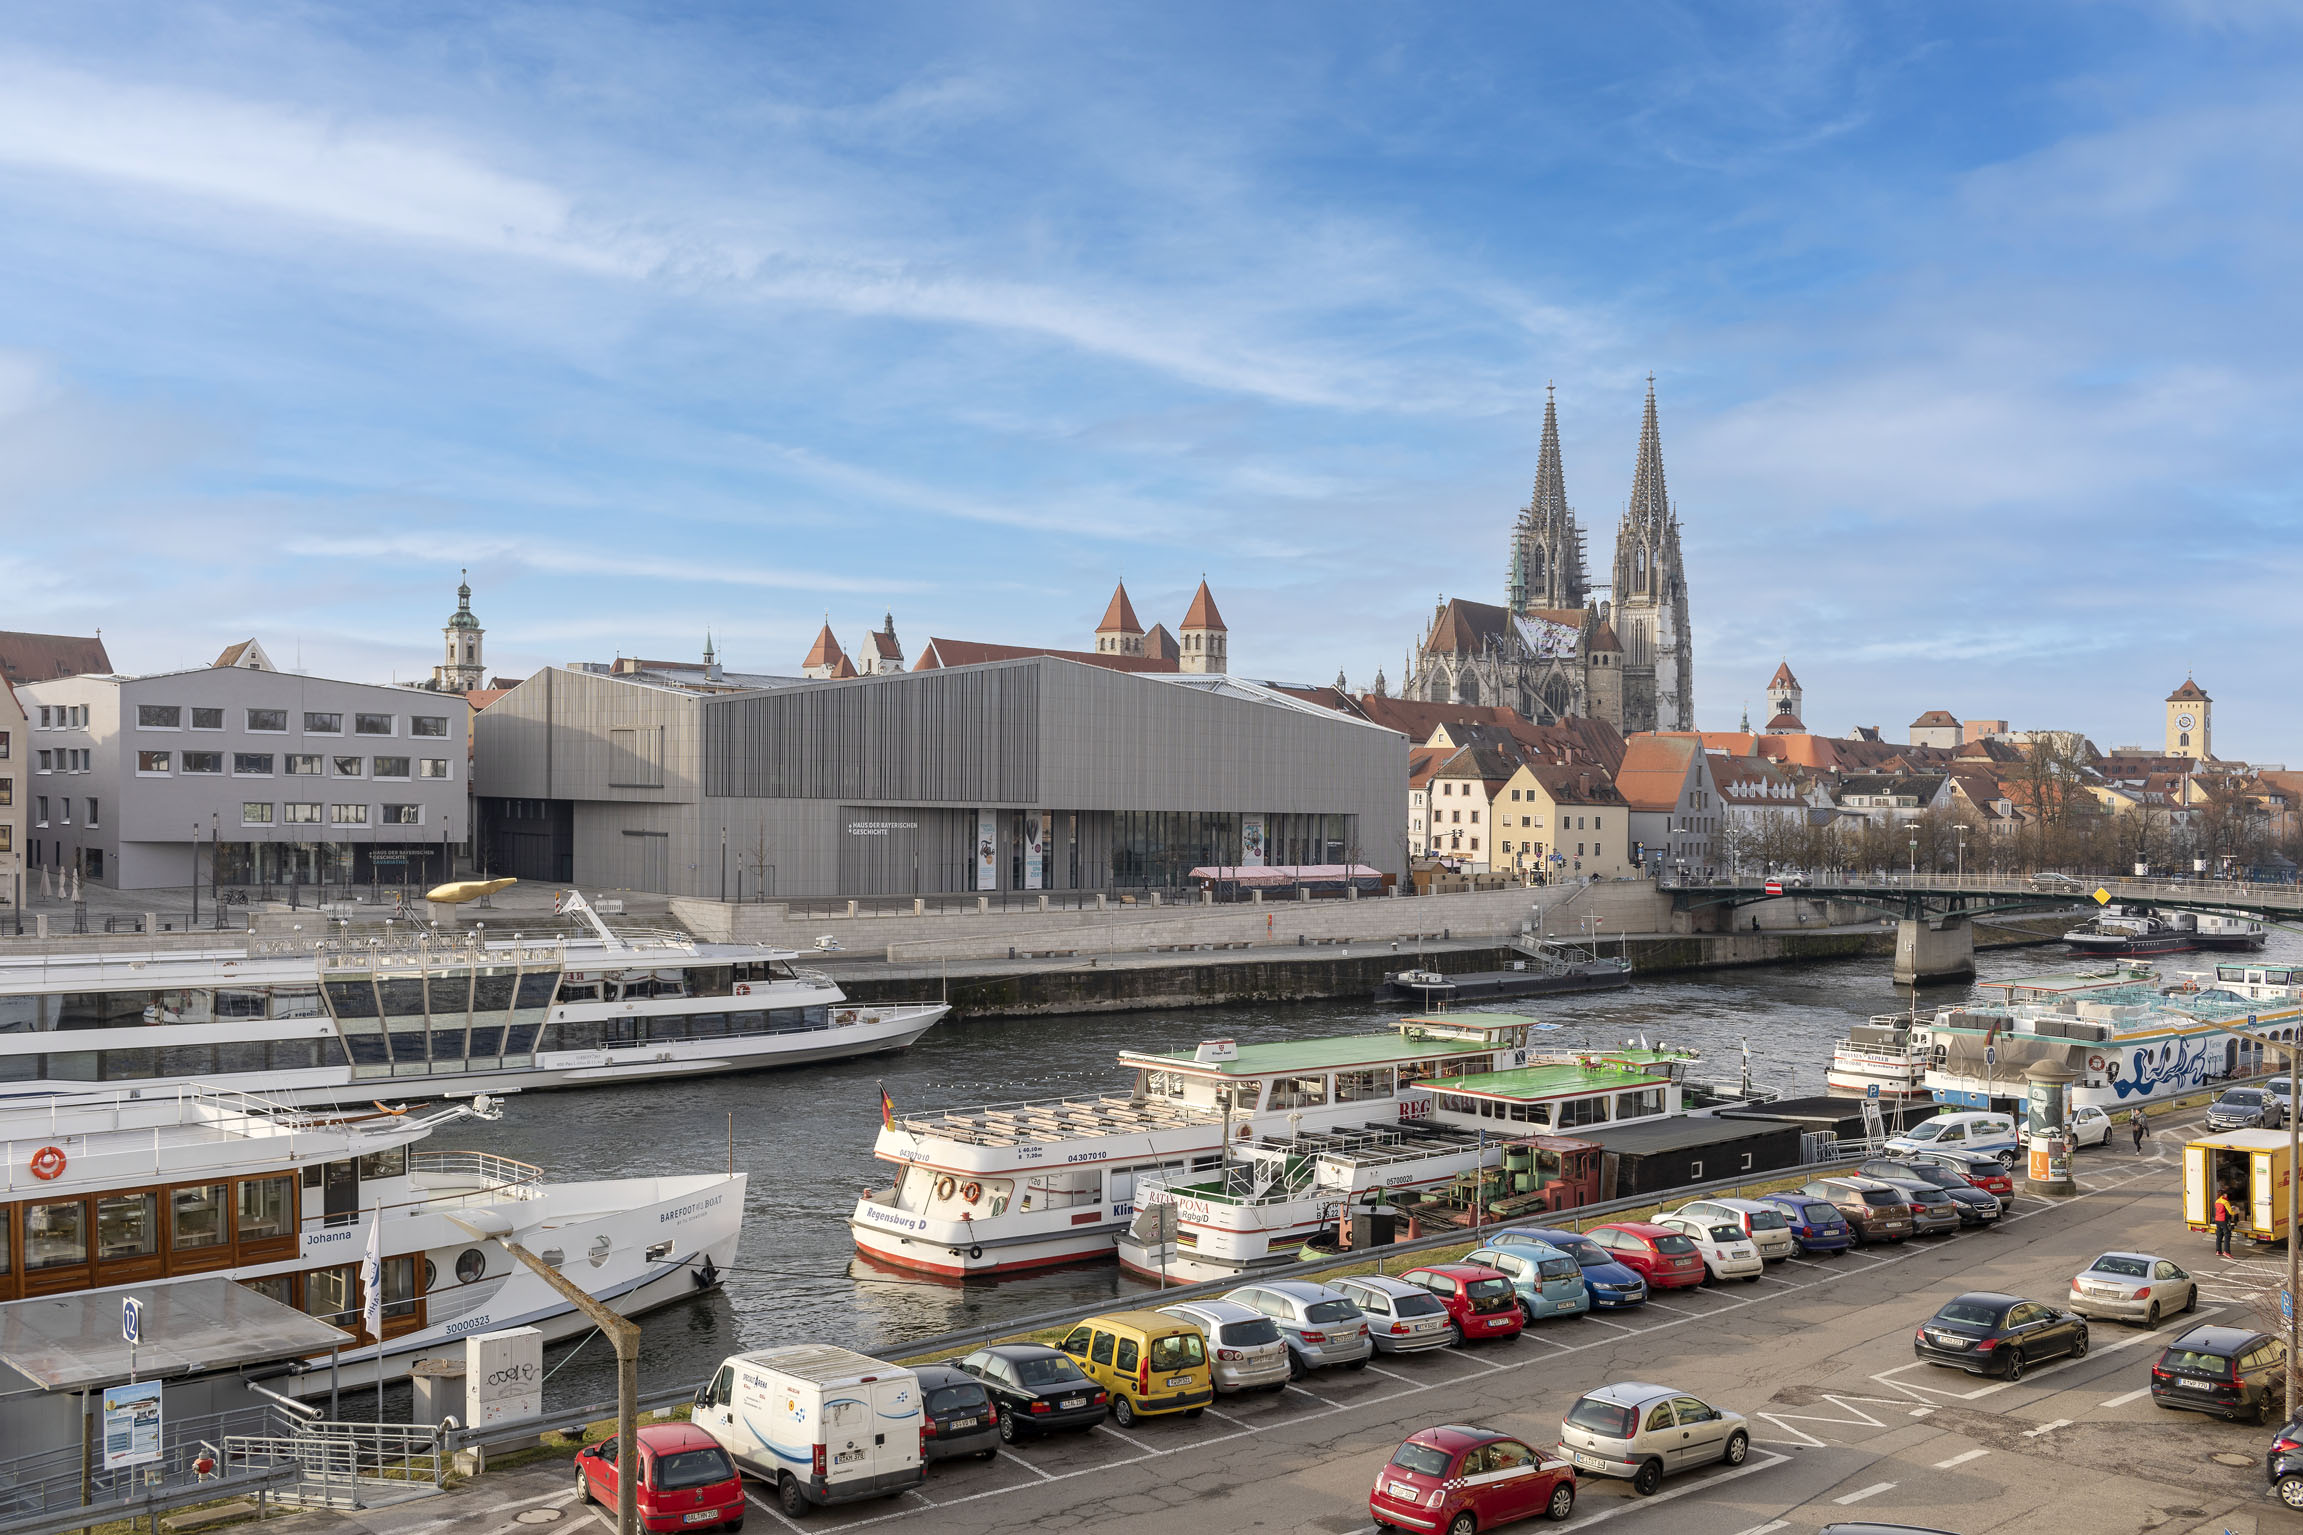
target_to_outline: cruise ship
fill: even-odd
[[[797,964],[797,953],[747,945],[705,945],[668,932],[634,937],[609,930],[579,898],[568,905],[592,924],[592,937],[437,938],[421,931],[384,940],[251,936],[244,947],[201,952],[128,950],[0,958],[0,1102],[119,1084],[158,1090],[215,1081],[293,1105],[538,1090],[761,1069],[905,1049],[949,1012],[943,1001],[855,1005],[829,977]]]
[[[461,1122],[499,1117],[494,1100],[328,1113],[202,1084],[93,1092],[0,1104],[6,1187],[0,1210],[1,1301],[164,1284],[197,1276],[225,1276],[358,1336],[336,1355],[308,1359],[286,1389],[309,1397],[329,1390],[334,1362],[346,1384],[402,1377],[417,1357],[467,1334],[535,1325],[549,1342],[574,1336],[592,1325],[562,1295],[503,1248],[514,1241],[621,1314],[631,1315],[712,1289],[737,1256],[747,1175],[713,1173],[554,1183],[537,1167],[480,1151],[429,1148],[424,1142]],[[363,1336],[359,1271],[371,1240],[381,1255],[382,1337]]]

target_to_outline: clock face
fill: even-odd
[[[2190,712],[2185,712],[2178,715],[2176,719],[2176,724],[2179,730],[2189,731],[2195,727],[2195,718]]]

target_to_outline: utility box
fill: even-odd
[[[2287,1236],[2287,1191],[2292,1172],[2287,1131],[2240,1130],[2193,1140],[2183,1147],[2183,1220],[2192,1231],[2207,1231],[2213,1228],[2213,1205],[2218,1193],[2231,1192],[2239,1207],[2238,1232],[2256,1242],[2281,1242]]]
[[[464,1379],[466,1426],[475,1429],[536,1418],[543,1413],[543,1336],[538,1328],[522,1327],[469,1336],[466,1340]]]
[[[463,1358],[425,1358],[417,1361],[410,1369],[413,1397],[413,1422],[417,1424],[436,1424],[451,1416],[460,1416],[466,1407],[465,1383],[467,1364]]]

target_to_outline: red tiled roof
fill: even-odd
[[[1118,584],[1102,621],[1095,632],[1100,633],[1142,634],[1143,630],[1126,592],[1123,581]]]
[[[1960,721],[1947,710],[1933,709],[1925,712],[1914,720],[1910,728],[1940,728],[1945,727],[1958,728]]]
[[[1547,763],[1527,763],[1524,770],[1534,777],[1554,803],[1582,806],[1620,806],[1628,804],[1618,788],[1600,768],[1590,765]]]
[[[1770,733],[1805,733],[1806,728],[1801,720],[1795,715],[1786,712],[1777,714],[1767,721],[1765,730]]]
[[[902,649],[895,635],[889,631],[873,631],[871,636],[877,656],[882,659],[902,659]]]
[[[1206,630],[1222,630],[1226,628],[1204,578],[1199,585],[1180,627],[1183,631]]]
[[[1600,619],[1595,624],[1589,648],[1591,652],[1621,652],[1623,647],[1610,622]]]
[[[1770,688],[1780,687],[1799,688],[1795,676],[1789,671],[1787,660],[1782,662],[1768,684]]]
[[[1080,662],[1122,672],[1174,673],[1178,668],[1174,661],[1113,654],[932,638],[913,667],[915,671],[1043,656]]]
[[[2189,701],[2212,702],[2209,698],[2193,679],[2187,677],[2184,683],[2168,696],[2166,702]]]
[[[1163,623],[1157,623],[1145,634],[1143,642],[1143,655],[1147,659],[1173,663],[1180,660],[1180,645]]]
[[[476,712],[484,709],[507,694],[511,688],[491,688],[470,690],[463,695],[470,707]]]
[[[850,659],[844,653],[839,655],[829,675],[832,680],[842,680],[855,678],[858,674]]]
[[[803,663],[803,667],[831,666],[837,659],[844,659],[844,652],[826,621]]]
[[[1632,808],[1647,810],[1670,810],[1675,808],[1688,777],[1691,763],[1702,753],[1702,742],[1694,736],[1641,734],[1629,738],[1622,761],[1614,776],[1618,791]]]
[[[100,637],[78,637],[20,632],[0,631],[0,676],[13,683],[27,683],[86,674],[108,675],[114,671]]]

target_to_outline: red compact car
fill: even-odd
[[[1625,1221],[1595,1227],[1586,1234],[1618,1262],[1643,1275],[1651,1290],[1697,1286],[1703,1282],[1706,1270],[1702,1255],[1688,1236],[1651,1222]]]
[[[1428,1265],[1401,1273],[1398,1277],[1404,1282],[1426,1288],[1442,1303],[1461,1342],[1517,1337],[1525,1323],[1511,1278],[1496,1269],[1466,1263]]]
[[[683,1421],[641,1426],[635,1434],[641,1470],[636,1499],[641,1528],[652,1532],[716,1527],[731,1532],[742,1529],[746,1507],[740,1476],[724,1450],[702,1429]],[[619,1500],[616,1439],[585,1447],[575,1458],[579,1502],[598,1502],[613,1510]]]
[[[1440,1426],[1419,1431],[1404,1442],[1378,1473],[1368,1506],[1378,1532],[1399,1529],[1465,1535],[1538,1514],[1565,1521],[1573,1512],[1577,1484],[1572,1466],[1552,1449],[1539,1450],[1513,1438],[1476,1426]]]

